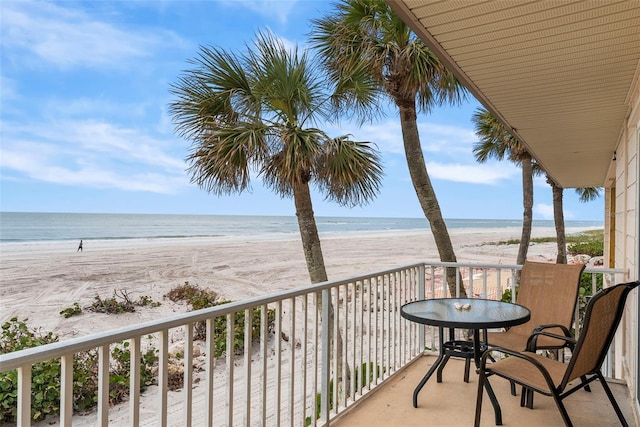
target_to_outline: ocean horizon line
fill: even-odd
[[[170,239],[199,237],[252,236],[266,234],[286,234],[299,233],[296,216],[273,215],[161,214],[67,213],[21,212],[0,212],[0,243],[13,243],[43,241],[73,240]],[[425,218],[364,217],[315,216],[318,229],[320,234],[397,230],[431,229],[429,223]],[[522,220],[507,219],[445,218],[445,222],[448,228],[513,228],[522,226]],[[602,228],[605,221],[567,220],[564,225],[568,228]],[[533,227],[554,227],[554,220],[533,220]]]

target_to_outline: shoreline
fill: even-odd
[[[87,238],[83,239],[86,248],[87,241],[93,249],[103,250],[108,249],[118,249],[134,247],[146,247],[170,245],[175,246],[183,246],[195,244],[210,244],[232,242],[265,241],[300,241],[299,232],[295,232],[276,232],[249,234],[242,234],[207,236],[138,237],[132,238],[120,238],[98,239]],[[58,240],[0,241],[0,259],[6,255],[12,255],[19,252],[76,252],[79,239],[62,239]],[[402,236],[425,232],[431,235],[431,231],[428,227],[424,229],[404,229],[341,231],[319,232],[321,242],[326,239],[343,238]],[[449,235],[482,234],[497,233],[501,235],[507,234],[519,239],[521,235],[521,227],[460,227],[448,229]],[[532,237],[555,237],[555,229],[551,227],[533,227],[532,232]],[[566,227],[566,235],[597,229],[597,227]]]
[[[299,234],[272,234],[214,237],[85,241],[84,252],[77,252],[77,241],[65,241],[26,243],[5,243],[0,246],[0,322],[4,323],[13,317],[28,318],[30,327],[42,327],[63,339],[170,316],[187,310],[186,306],[162,298],[171,289],[186,282],[205,288],[213,289],[220,297],[235,301],[310,284]],[[394,230],[320,234],[322,249],[329,280],[337,280],[430,260],[440,260],[430,229],[418,230]],[[518,245],[497,245],[492,243],[520,238],[521,230],[517,228],[457,228],[448,230],[459,262],[498,264],[515,264]],[[77,302],[82,307],[89,306],[97,297],[111,298],[115,290],[126,289],[134,300],[144,295],[161,304],[158,308],[140,307],[133,313],[110,315],[83,310],[83,314],[65,319],[59,312]],[[530,260],[555,262],[556,244],[552,243],[531,244],[528,256]],[[532,237],[556,236],[553,227],[533,228]],[[567,235],[594,228],[567,228]]]

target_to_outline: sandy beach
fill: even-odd
[[[29,319],[28,324],[53,332],[63,339],[159,318],[186,311],[186,307],[162,298],[169,290],[186,282],[216,291],[220,296],[232,301],[310,284],[298,235],[254,235],[250,238],[188,238],[84,241],[84,251],[77,253],[77,242],[62,242],[3,244],[0,248],[0,321],[4,322],[15,316]],[[430,230],[413,230],[321,235],[322,247],[329,279],[341,279],[422,261],[439,259]],[[514,264],[518,246],[487,244],[520,237],[520,228],[474,229],[459,228],[449,230],[458,261]],[[110,315],[85,311],[82,315],[65,318],[59,312],[77,302],[82,308],[90,305],[98,294],[102,299],[112,297],[114,290],[126,290],[134,300],[144,295],[162,304],[158,307],[141,307],[133,313]],[[555,243],[531,244],[528,259],[554,262],[556,252]],[[533,237],[553,236],[556,232],[551,228],[533,229]],[[579,232],[583,229],[567,229],[568,234]]]

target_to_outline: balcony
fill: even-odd
[[[473,419],[476,387],[474,378],[464,384],[459,361],[452,360],[445,369],[444,383],[438,384],[432,378],[421,392],[418,409],[410,405],[413,389],[433,358],[424,354],[437,349],[437,328],[421,326],[401,318],[399,309],[402,304],[418,299],[442,297],[448,293],[443,277],[445,267],[457,270],[456,294],[465,291],[469,297],[500,299],[505,289],[513,288],[520,266],[430,262],[304,287],[179,315],[173,317],[46,345],[0,356],[0,372],[18,369],[18,426],[31,425],[32,366],[47,360],[60,360],[60,417],[49,417],[36,425],[73,425],[248,426],[365,425],[394,425],[402,416],[402,425],[470,425]],[[87,415],[73,414],[73,358],[76,353],[96,349],[99,355],[96,411]],[[508,386],[495,379],[495,388],[502,406],[504,424],[533,425],[550,425],[560,420],[551,400],[537,395],[534,411],[519,407],[519,398],[509,396]],[[131,356],[129,397],[127,402],[109,407],[110,351],[126,340]],[[589,425],[616,424],[615,414],[607,411],[602,402],[599,385],[593,384],[593,393],[577,393],[566,400],[571,416],[593,410],[606,421],[588,415]],[[157,353],[158,361],[157,384],[140,393],[140,354],[148,349],[149,336]],[[606,285],[621,281],[622,270],[587,268],[594,292],[599,277]],[[629,422],[634,420],[626,387],[623,383],[613,385]],[[220,320],[225,325],[224,340],[226,348],[235,348],[216,358],[215,336]],[[182,372],[180,389],[169,391],[170,368],[178,364]],[[606,362],[604,375],[620,383],[614,363]],[[493,425],[490,405],[485,405],[482,422]],[[204,331],[205,340],[194,340],[194,330]]]
[[[419,393],[418,408],[414,408],[411,401],[413,390],[435,359],[434,355],[419,358],[394,377],[386,381],[367,397],[330,424],[336,427],[365,427],[401,425],[407,427],[444,426],[473,426],[474,422],[477,385],[477,378],[471,374],[469,384],[463,381],[464,364],[462,360],[451,359],[444,369],[442,383],[437,383],[434,375]],[[492,378],[491,383],[500,404],[502,412],[503,426],[543,426],[548,427],[565,426],[552,398],[536,394],[533,409],[519,407],[520,397],[511,395],[508,381],[498,378]],[[575,426],[588,427],[619,426],[619,421],[602,388],[598,383],[592,383],[591,394],[582,390],[563,400]],[[626,385],[619,381],[608,381],[628,423],[634,425],[634,414],[630,403],[631,399]],[[481,422],[482,426],[495,426],[493,410],[485,393]]]

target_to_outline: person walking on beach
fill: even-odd
[[[81,239],[77,250],[78,251],[83,251],[83,242]]]

